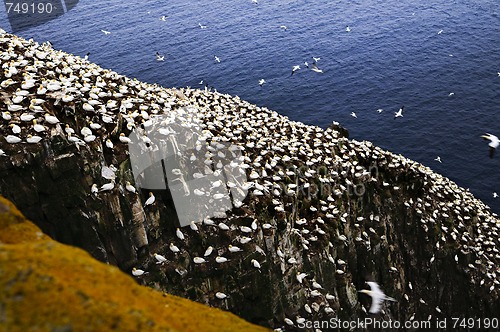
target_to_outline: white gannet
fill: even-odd
[[[93,112],[95,111],[93,106],[86,102],[82,105],[83,110],[84,110],[88,112]]]
[[[297,280],[301,285],[304,279],[307,275],[308,274],[304,273],[297,272],[296,277]]]
[[[0,150],[0,157],[7,156],[5,152],[1,149]]]
[[[56,116],[48,115],[50,114],[45,114],[44,117],[45,117],[45,121],[49,123],[50,124],[56,124],[60,122],[58,118]]]
[[[385,295],[376,282],[368,282],[366,283],[370,286],[371,290],[362,290],[358,292],[366,294],[372,297],[372,303],[369,312],[375,314],[379,312],[381,307],[382,301],[387,300],[396,302],[397,301],[393,298],[389,297]]]
[[[291,75],[293,75],[296,71],[300,70],[300,65],[296,65],[292,67],[292,71]]]
[[[287,26],[283,25],[282,24],[279,28],[283,30],[283,31],[287,31]]]
[[[43,125],[37,124],[37,122],[34,118],[33,123],[33,128],[37,133],[46,131],[46,129]]]
[[[16,136],[12,135],[8,135],[5,139],[6,139],[7,143],[14,144],[18,143],[22,141],[22,139]]]
[[[228,259],[224,257],[220,256],[217,256],[216,258],[216,262],[219,263],[224,263],[228,261]]]
[[[21,121],[26,122],[30,122],[35,118],[34,115],[25,113],[23,113],[22,115],[21,113],[20,119]]]
[[[357,118],[357,116],[355,112],[351,112],[351,114],[350,115],[355,118]]]
[[[220,63],[221,61],[219,57],[215,56],[214,57],[215,62]]]
[[[260,270],[261,266],[259,262],[257,260],[253,259],[252,258],[251,262],[254,267]]]
[[[493,192],[493,198],[497,198],[500,196],[495,192]],[[1,151],[0,154],[1,156]]]
[[[349,26],[346,26],[345,30],[346,32],[350,32],[351,30]]]
[[[167,17],[165,16],[161,16],[160,19],[162,21],[166,21]]]
[[[134,267],[132,270],[132,275],[135,276],[141,276],[148,273],[141,269],[138,269]]]
[[[259,82],[260,87],[261,86],[265,84],[266,83],[265,79],[260,79]]]
[[[194,263],[199,264],[204,263],[207,261],[203,258],[199,257],[194,257],[193,260]]]
[[[395,114],[394,119],[396,119],[398,117],[403,117],[404,106],[402,106],[397,113],[396,111]]]
[[[149,192],[149,197],[146,201],[144,207],[149,206],[147,205],[152,205],[155,201],[156,199],[153,193],[151,192]]]
[[[11,120],[12,118],[11,113],[9,111],[6,111],[2,112],[2,118],[7,121]]]
[[[115,184],[113,181],[112,182],[104,184],[104,186],[103,184],[99,190],[100,191],[109,191],[113,189]]]
[[[33,136],[30,134],[29,136],[28,134],[26,141],[29,143],[34,144],[38,143],[43,139],[39,136]]]
[[[156,57],[156,60],[159,61],[164,61],[165,56],[160,54],[161,53],[157,52],[155,53]]]
[[[176,231],[176,235],[180,240],[184,240],[184,238],[185,238],[183,234],[179,228],[177,228]]]
[[[107,139],[105,143],[107,148],[112,149],[114,148],[114,145],[110,139]]]
[[[154,256],[157,261],[157,264],[162,264],[168,260],[163,256],[159,254],[155,253],[154,252]]]
[[[481,136],[483,139],[488,140],[491,142],[488,144],[490,148],[489,151],[489,155],[492,159],[496,148],[499,146],[500,142],[499,138],[497,136],[487,133],[486,134]]]
[[[193,231],[197,231],[199,230],[195,222],[196,221],[191,221],[190,226],[190,227]]]
[[[440,34],[444,31],[442,30],[443,29],[439,30],[437,34]]]
[[[106,35],[108,35],[112,33],[110,31],[102,30],[101,28],[101,32],[105,34]]]
[[[214,295],[219,299],[223,299],[227,298],[227,295],[221,292],[218,292]]]
[[[205,25],[201,25],[203,24],[199,23],[198,24],[201,29],[205,29],[208,27]]]
[[[228,248],[229,251],[233,253],[242,251],[242,249],[236,246],[229,245]]]
[[[91,189],[91,193],[95,195],[96,194],[97,194],[99,190],[96,184],[92,184]]]
[[[171,242],[169,246],[169,248],[172,252],[176,253],[180,252],[180,249]]]
[[[323,70],[319,69],[316,64],[317,63],[313,63],[311,67],[311,70],[318,73],[323,73]]]
[[[129,143],[131,142],[130,138],[126,137],[124,133],[121,133],[119,137],[120,142],[125,143]]]
[[[383,111],[383,109],[377,109],[378,114],[379,113],[382,113]]]
[[[322,59],[318,57],[312,57],[313,61],[313,63],[315,63],[319,61],[320,60]]]
[[[135,187],[131,185],[131,183],[127,181],[126,184],[125,189],[126,187],[126,190],[132,193],[136,193],[136,189]]]
[[[204,254],[205,257],[210,256],[213,251],[213,247],[211,246],[209,246],[206,250]]]
[[[11,128],[13,134],[20,134],[21,132],[21,128],[17,125],[12,123],[12,124],[9,125],[10,129]]]

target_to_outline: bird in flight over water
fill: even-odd
[[[489,154],[490,158],[493,158],[496,148],[500,145],[500,141],[498,137],[494,135],[487,133],[486,134],[481,136],[483,139],[488,140],[491,142],[488,144],[490,148],[489,150]]]
[[[162,55],[158,52],[156,52],[156,60],[159,61],[164,61],[164,57],[166,57]]]
[[[311,70],[318,73],[323,73],[323,70],[319,69],[316,64],[316,62],[314,62],[311,66]]]
[[[404,106],[402,106],[397,113],[396,111],[395,114],[394,119],[398,118],[399,117],[403,117]]]

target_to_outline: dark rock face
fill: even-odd
[[[81,85],[102,85],[102,105],[128,98],[138,98],[127,111],[110,108],[105,114],[114,118],[112,124],[101,121],[103,114],[83,111],[82,104],[91,98],[88,92],[75,94],[76,102],[62,106],[55,95],[47,94],[45,108],[62,121],[52,127],[39,144],[9,144],[0,138],[0,146],[8,156],[0,157],[0,193],[13,201],[25,215],[56,240],[81,247],[100,260],[117,266],[129,273],[133,266],[150,271],[140,282],[173,294],[229,310],[254,323],[272,327],[298,328],[297,316],[313,321],[337,317],[344,321],[367,317],[404,321],[443,317],[492,317],[500,311],[498,277],[500,220],[481,202],[449,180],[418,163],[382,150],[368,142],[349,141],[337,128],[324,130],[294,122],[271,111],[248,104],[236,97],[190,89],[170,90],[132,81],[78,59],[70,59],[79,66],[75,73],[92,72]],[[154,191],[157,203],[144,207],[149,191],[134,194],[124,189],[126,181],[134,183],[126,146],[118,140],[120,132],[128,134],[127,122],[141,125],[141,116],[131,119],[129,115],[144,106],[174,115],[187,104],[195,105],[202,115],[201,128],[211,133],[213,140],[223,137],[243,147],[248,179],[255,171],[259,177],[249,181],[263,187],[260,195],[254,187],[239,208],[232,208],[224,219],[209,219],[197,225],[198,230],[183,227],[184,241],[176,236],[177,218],[172,198],[166,191]],[[378,281],[385,293],[398,301],[383,306],[384,312],[375,316],[365,313],[371,302],[368,296],[358,294],[368,280]],[[90,121],[102,123],[93,142],[79,145],[69,142],[63,128],[66,123],[77,132]],[[101,176],[103,166],[116,166],[116,184],[113,190],[91,194],[92,184],[98,187],[110,181]],[[58,69],[70,60],[49,51]],[[158,265],[152,253],[162,254],[167,261]],[[8,36],[2,44],[4,54],[13,37]],[[111,151],[104,145],[108,138],[115,144]],[[216,263],[215,256],[227,257],[228,262]],[[193,261],[194,257],[204,257],[207,262],[198,264]],[[209,245],[215,248],[210,256],[203,256]],[[3,121],[1,132],[5,137],[8,121]],[[24,41],[24,48],[43,48]],[[241,248],[241,252],[231,252],[229,245]],[[176,254],[170,249],[171,243],[181,250]],[[223,292],[228,298],[218,299],[216,292]],[[296,276],[301,273],[307,273],[301,283]],[[294,327],[284,323],[285,318],[292,319]],[[15,84],[4,92],[14,94]],[[224,231],[219,223],[225,223],[230,229]],[[13,49],[20,53],[20,45]]]

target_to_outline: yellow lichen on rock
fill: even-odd
[[[253,325],[228,312],[212,308],[181,298],[161,293],[135,283],[131,277],[124,274],[118,269],[95,260],[83,250],[58,243],[43,235],[39,229],[30,222],[25,220],[21,213],[11,203],[0,197],[0,331],[177,331],[266,331],[261,327]]]

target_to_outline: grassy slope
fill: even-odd
[[[232,314],[167,294],[162,294],[151,289],[136,284],[132,278],[124,274],[116,268],[99,262],[82,250],[55,242],[41,232],[37,226],[26,220],[14,205],[0,196],[0,331],[177,331],[264,331],[265,329],[248,323]]]

